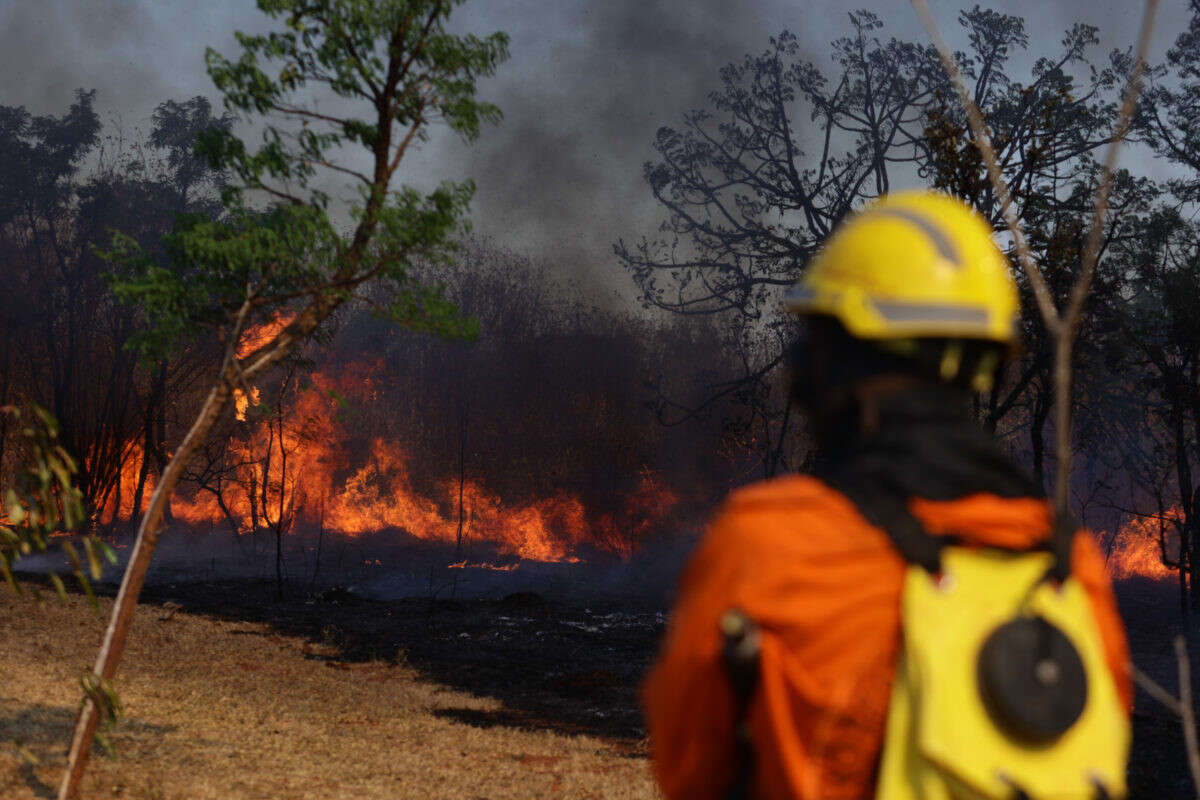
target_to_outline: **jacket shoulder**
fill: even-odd
[[[851,504],[845,497],[819,480],[810,476],[793,474],[769,479],[741,487],[731,493],[724,504],[724,511],[731,512],[762,510],[797,510],[806,508],[818,511],[834,507],[841,509],[852,509]]]
[[[816,478],[802,475],[787,475],[745,486],[731,493],[713,520],[708,536],[724,546],[742,548],[744,552],[758,556],[771,552],[790,553],[795,557],[803,552],[825,552],[843,549],[853,540],[861,539],[853,533],[872,529],[848,499]]]

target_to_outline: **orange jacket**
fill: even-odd
[[[810,477],[788,475],[734,492],[711,526],[685,572],[664,647],[643,688],[654,772],[667,798],[721,798],[734,778],[734,698],[720,653],[719,616],[734,606],[763,628],[760,681],[748,712],[755,753],[755,785],[762,798],[863,798],[872,795],[900,641],[900,597],[905,565],[884,531],[869,524],[845,497]],[[948,502],[913,500],[909,508],[932,536],[953,533],[971,543],[1016,548],[1031,547],[1048,536],[1051,516],[1045,501],[979,494]],[[1110,666],[1127,709],[1133,705],[1126,640],[1101,555],[1090,535],[1080,530],[1073,544],[1073,571],[1090,595]]]

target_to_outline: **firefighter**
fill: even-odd
[[[1126,640],[1100,553],[1090,534],[1055,516],[1041,489],[983,430],[972,411],[972,394],[989,388],[1017,342],[1018,291],[985,219],[953,197],[917,190],[891,194],[842,222],[785,300],[802,330],[789,354],[794,398],[805,412],[817,450],[813,474],[778,477],[734,491],[714,518],[681,579],[664,646],[642,689],[655,776],[668,800],[735,797],[778,798],[1121,797],[1132,699]]]

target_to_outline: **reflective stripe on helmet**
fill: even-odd
[[[914,190],[891,193],[844,220],[813,255],[793,291],[784,298],[789,311],[800,314],[827,314],[839,320],[852,337],[879,340],[913,337],[974,338],[1012,345],[1016,340],[1014,322],[1019,312],[1019,296],[1008,262],[994,240],[992,227],[980,213],[957,198],[936,192]]]
[[[872,304],[885,320],[892,323],[916,323],[929,322],[987,326],[989,321],[988,310],[969,306],[934,304],[921,304],[885,301],[872,299]]]
[[[943,304],[896,302],[868,298],[871,305],[886,322],[896,324],[929,323],[966,325],[971,326],[987,326],[990,319],[988,311],[979,307]],[[809,310],[809,306],[816,298],[816,291],[806,286],[798,285],[791,288],[786,294],[784,300],[786,306],[794,310],[801,311]]]
[[[797,284],[791,287],[786,293],[784,297],[784,302],[786,306],[791,307],[811,302],[815,297],[815,291],[809,287]]]
[[[941,257],[957,268],[962,266],[958,251],[954,244],[939,225],[935,222],[920,214],[915,213],[908,209],[897,207],[877,207],[866,212],[859,217],[860,220],[873,216],[882,215],[904,220],[920,228],[934,245]]]

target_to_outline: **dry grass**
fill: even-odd
[[[603,739],[497,726],[478,728],[454,720],[462,713],[496,711],[498,703],[419,680],[413,670],[383,662],[344,664],[321,659],[320,646],[278,635],[260,624],[223,622],[180,612],[167,617],[161,607],[141,607],[116,684],[127,714],[113,736],[117,760],[94,756],[84,787],[85,798],[141,798],[159,800],[190,798],[530,798],[535,797],[656,798],[644,758],[628,756]],[[105,623],[78,600],[40,605],[0,590],[0,800],[53,796],[65,761],[65,750],[80,692],[78,680],[93,656]]]

